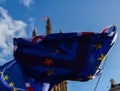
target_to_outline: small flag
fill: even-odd
[[[45,16],[41,18],[42,21],[46,20],[48,17],[49,16]]]

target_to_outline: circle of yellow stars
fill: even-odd
[[[13,87],[12,91],[19,91],[15,88],[14,88],[14,84],[15,86],[14,82],[10,81],[12,82],[9,82],[9,86],[12,87]],[[7,81],[8,81],[10,77],[8,75],[4,75],[4,80]],[[0,69],[0,74],[2,74],[2,71]]]

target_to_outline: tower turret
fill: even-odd
[[[48,17],[46,24],[46,34],[51,34],[52,32],[52,27],[50,19],[50,17]]]
[[[60,33],[62,33],[62,28],[60,28]]]
[[[38,36],[37,35],[35,26],[34,29],[32,33],[32,37]]]

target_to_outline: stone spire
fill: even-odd
[[[32,37],[38,36],[37,35],[35,26],[34,29],[32,33]]]
[[[50,17],[48,17],[46,24],[46,34],[51,34],[52,32],[52,27],[50,19]]]
[[[62,28],[60,28],[60,33],[62,33]]]

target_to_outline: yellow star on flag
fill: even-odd
[[[10,81],[9,86],[13,87],[15,85],[13,84],[15,83],[11,82]]]
[[[47,70],[47,72],[46,72],[48,76],[49,76],[55,72],[52,70]]]
[[[93,76],[91,75],[88,76],[89,79],[93,79]]]
[[[8,74],[7,76],[6,74],[4,77],[4,80],[8,80],[9,78]]]
[[[103,61],[104,61],[104,60],[106,56],[107,55],[101,54],[100,58],[98,58],[98,60]]]
[[[12,91],[19,91],[15,88],[14,87]]]
[[[100,43],[97,43],[92,46],[95,47],[96,50],[103,47],[101,45]]]
[[[52,64],[53,64],[52,59],[49,59],[47,58],[44,63],[48,66]]]

